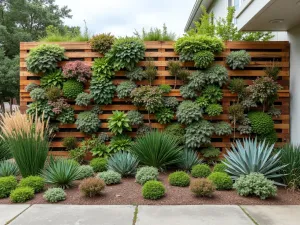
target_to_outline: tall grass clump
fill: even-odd
[[[141,34],[137,31],[134,32],[134,35],[141,39],[145,41],[174,41],[176,38],[176,34],[173,32],[168,32],[167,28],[165,24],[163,24],[163,28],[162,29],[156,28],[150,28],[149,32],[148,30],[147,32],[143,27],[142,34]]]
[[[45,121],[43,116],[39,117],[36,115],[29,115],[23,114],[19,111],[12,114],[8,113],[2,114],[0,117],[1,119],[0,126],[2,133],[0,137],[7,145],[10,150],[13,157],[19,168],[21,174],[23,178],[33,175],[38,175],[44,167],[45,161],[46,161],[49,148],[49,144],[47,135],[48,131],[48,125],[49,121]]]

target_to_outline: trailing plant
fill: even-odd
[[[29,187],[33,189],[34,191],[34,193],[38,193],[42,191],[43,191],[45,183],[44,179],[42,177],[38,176],[28,176],[28,177],[21,179],[21,180],[18,185],[18,187]]]
[[[204,164],[198,164],[194,166],[193,166],[191,171],[191,175],[196,178],[204,178],[208,177],[211,173],[210,167],[208,165]]]
[[[110,143],[108,147],[109,147],[110,153],[111,154],[121,151],[130,151],[131,147],[132,147],[133,143],[130,137],[125,135],[117,135],[112,138]]]
[[[93,168],[94,172],[102,172],[107,170],[107,163],[108,163],[107,159],[103,158],[95,158],[90,161],[90,166]]]
[[[159,87],[165,95],[166,94],[167,94],[171,92],[172,88],[170,85],[166,84],[161,84]]]
[[[124,152],[120,151],[111,156],[108,161],[108,170],[112,170],[122,175],[123,176],[130,176],[134,174],[135,174],[137,166],[138,166],[139,162],[139,160],[132,154],[128,152]]]
[[[70,124],[74,123],[75,119],[75,116],[73,108],[70,107],[62,111],[62,113],[58,115],[56,119],[61,123],[64,124]]]
[[[48,119],[56,117],[53,111],[52,112],[53,108],[51,105],[49,105],[47,101],[37,101],[28,105],[28,109],[26,110],[26,114],[33,116],[37,115],[39,117],[44,117],[42,118],[46,120]]]
[[[220,65],[214,65],[204,71],[204,76],[205,82],[206,84],[217,85],[221,87],[227,83],[229,78],[227,69],[224,66]]]
[[[201,109],[198,105],[191,101],[187,100],[185,100],[179,105],[177,110],[176,115],[178,122],[188,125],[194,122],[200,121],[202,117],[202,113]]]
[[[138,111],[134,110],[127,112],[127,117],[129,121],[130,126],[140,126],[144,124],[143,117],[143,115]]]
[[[212,181],[209,180],[204,178],[198,178],[200,179],[195,179],[191,181],[190,188],[191,192],[193,192],[196,196],[205,197],[211,197],[216,188]]]
[[[175,186],[184,187],[189,186],[190,182],[190,178],[188,174],[186,172],[182,171],[172,172],[168,177],[168,180],[170,185]]]
[[[62,60],[67,59],[64,54],[65,51],[66,50],[58,45],[52,44],[43,44],[31,49],[26,59],[27,70],[33,73],[43,73],[50,72],[55,70],[57,66],[57,63]]]
[[[145,134],[144,136],[136,138],[136,143],[132,147],[131,151],[138,159],[141,163],[148,166],[152,166],[160,169],[164,168],[170,165],[174,165],[178,163],[180,159],[182,148],[177,146],[179,143],[177,139],[164,133],[156,131]]]
[[[97,132],[101,124],[101,122],[98,117],[98,115],[94,113],[89,111],[87,111],[79,113],[77,119],[75,123],[77,126],[77,130],[78,128],[81,132],[88,133],[93,133]]]
[[[150,28],[149,32],[148,30],[147,32],[143,27],[142,32],[142,34],[141,34],[135,30],[134,35],[144,41],[174,41],[176,38],[176,34],[172,32],[168,32],[167,27],[164,23],[162,29],[156,28]]]
[[[126,130],[131,131],[131,128],[129,124],[129,119],[127,118],[127,114],[121,111],[113,111],[113,115],[112,116],[108,118],[108,127],[111,132],[116,135],[121,134]]]
[[[274,150],[274,144],[272,145],[266,144],[266,142],[258,142],[257,139],[244,139],[243,142],[237,140],[234,145],[232,143],[231,151],[227,151],[227,155],[224,156],[226,160],[223,162],[227,167],[226,172],[231,175],[234,180],[237,180],[240,176],[244,175],[248,175],[254,172],[263,174],[266,178],[271,179],[282,177],[283,175],[281,172],[286,165],[280,165],[280,157],[281,151],[278,151],[275,155]]]
[[[36,88],[30,92],[30,96],[33,101],[42,101],[46,99],[46,94],[44,89],[40,88]]]
[[[105,187],[106,186],[104,181],[101,179],[93,177],[89,177],[91,178],[84,179],[79,186],[79,190],[83,193],[84,196],[89,197],[93,197],[97,195],[101,195],[101,193]]]
[[[80,173],[80,175],[78,179],[81,180],[85,178],[91,177],[94,176],[94,171],[92,167],[88,165],[83,165],[79,167]]]
[[[207,99],[210,104],[219,102],[223,97],[223,93],[220,87],[212,85],[209,85],[203,90],[202,95],[203,97]]]
[[[109,59],[109,60],[112,64],[115,71],[122,69],[132,70],[138,62],[144,58],[145,48],[143,41],[137,38],[129,37],[125,37],[123,38],[119,38],[115,40],[111,48],[107,53],[106,55]]]
[[[8,147],[19,168],[21,174],[23,178],[27,177],[31,175],[38,175],[44,167],[45,162],[47,157],[49,148],[49,144],[47,135],[48,127],[48,121],[46,121],[42,118],[35,116],[23,114],[19,111],[17,111],[12,114],[4,114],[0,115],[1,120],[0,125],[0,129],[2,132],[0,138],[4,140]]]
[[[17,179],[13,176],[8,176],[6,177],[0,177],[0,199],[8,197],[11,192],[12,191],[16,188],[18,183],[17,184]]]
[[[91,94],[96,104],[102,105],[105,104],[105,105],[110,104],[112,103],[112,99],[113,99],[116,88],[113,84],[112,81],[109,81],[105,79],[100,80],[98,79],[92,79],[90,88]]]
[[[193,59],[197,68],[204,69],[208,68],[214,61],[214,54],[212,52],[204,50],[197,53],[193,56]]]
[[[51,87],[47,89],[45,94],[47,99],[50,101],[52,101],[52,102],[57,100],[62,97],[62,90],[60,88],[56,87]]]
[[[92,66],[93,76],[93,78],[95,78],[99,80],[104,80],[102,79],[111,80],[115,73],[113,68],[106,57],[101,57],[103,58],[99,58],[95,59],[95,60]]]
[[[231,178],[227,173],[219,172],[213,172],[206,178],[209,180],[213,182],[216,187],[217,190],[228,190],[232,189],[233,182]]]
[[[176,97],[164,97],[163,99],[163,103],[165,107],[172,109],[176,109],[179,104],[179,102]]]
[[[43,197],[47,202],[54,203],[61,201],[64,201],[65,200],[67,195],[63,189],[61,188],[50,188],[44,193]]]
[[[258,112],[252,112],[248,113],[248,118],[249,118],[252,130],[253,133],[261,135],[265,135],[271,133],[274,129],[274,121],[273,121],[271,116],[263,112]]]
[[[185,131],[181,124],[177,123],[176,123],[169,125],[165,128],[164,133],[168,134],[168,135],[172,136],[176,139],[178,140],[179,144],[180,145],[184,144],[184,137]]]
[[[110,50],[115,40],[115,37],[109,33],[101,33],[103,34],[98,34],[93,36],[89,41],[92,48],[94,50],[104,55]]]
[[[63,78],[62,71],[60,70],[55,70],[52,72],[48,73],[41,77],[40,82],[40,86],[44,88],[48,88],[53,87],[62,88],[65,81],[64,76]]]
[[[229,54],[226,58],[226,62],[229,67],[234,70],[239,69],[244,69],[251,61],[251,56],[245,50],[242,50],[238,51],[234,51]]]
[[[222,105],[218,104],[211,104],[207,106],[205,110],[205,111],[210,117],[217,116],[221,115],[221,114],[223,111]]]
[[[62,142],[63,147],[67,148],[66,149],[66,150],[70,150],[76,148],[77,146],[77,139],[74,137],[66,137],[64,138],[63,139],[63,144]]]
[[[19,173],[19,169],[16,163],[9,160],[2,160],[4,161],[0,161],[0,177],[17,176]]]
[[[89,66],[84,63],[85,62],[79,61],[78,60],[76,61],[67,62],[63,67],[63,76],[68,79],[74,79],[78,81],[79,82],[85,83],[90,79],[92,74]]]
[[[63,83],[63,93],[66,98],[71,99],[76,99],[77,96],[84,91],[84,87],[82,83],[75,80],[67,80],[67,81]]]
[[[123,81],[125,82],[121,82],[117,87],[116,90],[118,98],[122,99],[130,97],[130,95],[132,91],[133,90],[137,87],[135,83],[131,81]]]
[[[121,183],[121,174],[118,173],[114,171],[109,170],[109,171],[102,172],[97,175],[100,179],[104,180],[104,181],[106,185],[117,184]]]
[[[145,166],[138,169],[136,174],[135,176],[136,182],[142,185],[143,185],[148,181],[153,180],[157,180],[158,178],[159,173],[157,168],[149,166]]]
[[[30,83],[25,87],[25,91],[28,92],[30,92],[36,88],[40,87],[38,84],[34,83]]]
[[[266,179],[263,174],[257,173],[251,173],[248,175],[244,175],[237,179],[238,180],[234,183],[233,188],[236,189],[238,194],[242,196],[250,196],[254,195],[259,197],[263,200],[270,197],[276,196],[277,190],[276,186],[274,185],[273,181]]]
[[[158,123],[163,124],[167,124],[171,122],[174,117],[174,113],[173,110],[172,110],[168,108],[162,108],[158,110],[155,114],[156,120],[157,118]]]
[[[166,191],[164,186],[161,182],[157,181],[149,181],[145,183],[142,189],[142,194],[145,199],[157,200],[158,199],[162,198],[165,194]]]
[[[186,171],[190,171],[192,168],[192,167],[196,165],[201,164],[202,160],[199,159],[198,154],[196,151],[188,149],[185,149],[181,154],[180,162],[178,163],[178,167]]]
[[[148,81],[151,87],[153,80],[154,82],[156,75],[157,77],[157,70],[154,63],[153,59],[151,57],[150,59],[148,58],[146,63],[146,67],[144,72],[145,74],[145,76]]]
[[[232,133],[232,128],[230,124],[226,122],[222,121],[223,122],[219,122],[214,124],[215,134],[219,136],[227,135],[231,135]]]
[[[209,147],[205,148],[201,150],[201,153],[204,159],[207,163],[211,165],[214,164],[219,161],[219,157],[221,152],[219,151],[221,150],[212,146]]]
[[[92,95],[88,93],[83,92],[79,94],[78,94],[75,100],[75,104],[79,106],[88,106],[90,104],[92,97]]]
[[[193,99],[197,97],[198,96],[196,91],[189,85],[184,85],[180,87],[180,92],[181,96],[185,99]]]
[[[136,67],[131,70],[125,73],[126,77],[130,80],[133,81],[140,81],[144,79],[146,79],[146,75],[145,73],[141,67]]]
[[[14,190],[11,191],[10,196],[11,201],[15,203],[22,203],[34,198],[34,189],[30,187],[24,186],[26,187],[19,187]]]
[[[201,147],[202,145],[211,143],[211,137],[214,132],[214,128],[212,124],[209,122],[205,120],[200,120],[199,122],[195,122],[186,127],[185,140],[185,144],[188,148],[192,148],[193,149]]]

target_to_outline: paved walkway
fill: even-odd
[[[184,225],[277,225],[300,225],[300,206],[257,206],[215,205],[183,206],[128,206],[72,205],[32,205],[25,204],[21,205],[0,205],[0,224],[21,225],[115,225]]]

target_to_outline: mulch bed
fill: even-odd
[[[121,184],[115,185],[107,186],[101,196],[91,198],[83,197],[78,189],[80,181],[76,181],[73,188],[66,190],[67,196],[66,200],[55,204],[95,205],[172,205],[200,205],[204,204],[227,205],[233,205],[237,204],[244,205],[300,205],[300,192],[298,191],[293,192],[280,187],[276,197],[265,200],[261,200],[256,197],[240,197],[234,190],[228,191],[216,191],[212,198],[195,197],[189,189],[189,187],[184,188],[171,186],[168,183],[168,174],[160,174],[159,179],[165,184],[167,191],[165,197],[157,201],[143,199],[141,192],[142,186],[136,183],[134,178],[123,178]],[[33,200],[26,202],[28,204],[48,204],[43,198],[43,192],[35,195]],[[0,199],[0,204],[11,204],[10,199],[6,198],[7,199]]]

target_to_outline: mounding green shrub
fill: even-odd
[[[0,177],[17,176],[19,173],[19,169],[16,163],[9,160],[7,160],[1,161],[0,159]]]
[[[12,191],[11,190],[10,197],[11,201],[15,203],[22,203],[34,198],[34,189],[30,187],[26,186],[24,187],[19,187]]]
[[[276,186],[274,185],[273,181],[266,179],[263,174],[255,173],[251,173],[248,175],[244,175],[237,179],[235,183],[233,184],[233,188],[236,189],[238,194],[242,196],[249,196],[254,195],[259,197],[263,200],[270,197],[276,196],[277,190]]]
[[[178,163],[180,159],[182,148],[178,146],[178,140],[172,136],[156,131],[145,134],[143,137],[138,137],[135,144],[132,147],[131,151],[138,159],[141,163],[148,166],[152,166],[160,169],[166,167],[170,165],[174,165]]]
[[[108,161],[108,170],[111,170],[117,172],[123,176],[130,176],[135,174],[137,166],[138,166],[139,162],[137,158],[132,154],[128,152],[126,152],[120,151],[111,156]]]
[[[103,58],[99,58],[95,59],[95,60],[92,66],[93,74],[93,78],[96,78],[96,80],[111,80],[113,77],[115,73],[113,68],[111,64],[109,63],[107,58],[105,57],[101,57]]]
[[[160,124],[167,124],[171,122],[174,117],[174,113],[172,109],[166,108],[162,108],[160,109],[155,114],[155,116],[157,120]]]
[[[271,116],[263,112],[250,112],[249,114],[248,112],[248,117],[250,120],[251,125],[253,133],[261,135],[265,135],[271,133],[274,129],[274,121],[273,121]]]
[[[55,71],[48,73],[41,77],[40,81],[40,85],[43,89],[44,88],[56,87],[61,89],[63,86],[63,82],[64,84],[65,80],[62,74],[62,71],[60,70],[55,70]]]
[[[126,135],[117,135],[112,138],[110,143],[108,147],[110,152],[110,154],[112,154],[116,153],[120,151],[130,151],[131,148],[133,143],[130,137]]]
[[[226,173],[227,166],[223,163],[219,163],[215,165],[213,169],[213,172],[225,172]]]
[[[122,99],[130,97],[130,95],[133,89],[135,89],[137,87],[135,83],[132,81],[123,81],[125,82],[121,82],[117,87],[116,90],[118,98]]]
[[[112,99],[113,99],[116,88],[111,81],[104,79],[97,79],[93,78],[91,81],[91,85],[90,88],[91,94],[96,104],[101,105],[106,104],[104,105],[110,104],[112,103]]]
[[[221,136],[225,135],[229,135],[232,134],[232,129],[231,124],[228,123],[224,121],[220,121],[222,122],[215,123],[214,126],[215,131],[214,132],[215,134]]]
[[[34,192],[37,193],[43,191],[45,183],[44,179],[42,177],[38,176],[28,176],[28,177],[21,179],[20,184],[19,182],[18,187],[29,187],[33,188]]]
[[[113,115],[112,116],[108,118],[108,127],[111,132],[116,135],[121,134],[126,130],[131,131],[131,127],[129,123],[130,122],[127,116],[128,115],[121,111],[113,111]]]
[[[84,196],[89,197],[93,197],[97,195],[101,195],[101,193],[105,187],[106,186],[104,181],[101,179],[93,177],[91,177],[83,180],[79,186],[79,190],[83,193]]]
[[[187,125],[192,123],[196,121],[200,121],[202,117],[202,114],[201,109],[198,105],[191,101],[187,100],[185,101],[183,101],[178,107],[176,114],[178,121],[179,122]]]
[[[101,33],[103,34],[98,34],[93,36],[89,41],[92,48],[94,50],[104,55],[105,54],[109,51],[112,45],[115,40],[115,37],[109,33]]]
[[[199,178],[191,181],[190,188],[191,192],[193,192],[196,196],[205,197],[211,197],[216,188],[212,181],[209,180],[205,178]]]
[[[207,179],[212,181],[215,185],[217,190],[228,190],[232,189],[233,182],[231,178],[227,173],[219,172],[212,172],[207,178]]]
[[[78,128],[81,132],[88,133],[93,133],[97,132],[101,124],[101,122],[99,119],[97,114],[93,112],[89,111],[87,111],[79,113],[77,119],[75,123],[77,126],[77,130]]]
[[[217,103],[217,102],[221,101],[223,97],[223,93],[220,87],[218,86],[213,85],[209,85],[205,87],[202,93],[202,96],[206,99],[208,100],[209,104]]]
[[[161,182],[157,181],[151,181],[153,180],[149,181],[148,181],[143,185],[142,190],[142,194],[145,199],[157,200],[158,199],[162,198],[165,194],[166,191],[164,186]]]
[[[215,164],[219,159],[220,153],[221,153],[219,148],[216,148],[212,146],[209,146],[209,147],[202,149],[201,148],[201,153],[204,159],[207,163],[211,165],[211,164]]]
[[[76,148],[77,146],[77,139],[74,137],[66,137],[64,138],[63,139],[63,144],[62,142],[63,147],[67,148],[66,149],[66,150],[70,150]]]
[[[94,172],[102,172],[107,170],[107,163],[108,163],[107,159],[103,158],[95,158],[90,161],[90,166],[93,168]]]
[[[36,88],[30,92],[30,96],[33,101],[41,101],[46,99],[46,93],[44,89],[40,88]]]
[[[198,154],[196,151],[189,149],[185,149],[182,153],[180,161],[177,166],[186,171],[190,171],[191,170],[193,166],[200,164],[203,161],[199,159]]]
[[[159,87],[163,92],[164,93],[166,94],[171,92],[172,88],[170,85],[166,84],[161,84]]]
[[[81,106],[88,106],[90,104],[92,97],[92,95],[88,93],[83,92],[79,94],[78,94],[75,100],[76,104],[76,105]]]
[[[127,117],[129,120],[129,124],[132,126],[139,126],[144,124],[143,117],[143,116],[139,111],[133,110],[128,112],[127,113]]]
[[[6,177],[0,177],[0,199],[3,198],[5,198],[9,196],[10,192],[16,188],[18,183],[17,184],[17,179],[13,176],[10,176]]]
[[[194,55],[193,60],[195,61],[195,65],[197,68],[204,69],[208,68],[214,61],[214,54],[212,52],[208,51],[200,51]]]
[[[67,80],[67,81],[63,83],[63,93],[66,98],[71,99],[76,99],[77,96],[84,91],[84,87],[82,83],[75,80]]]
[[[196,91],[192,88],[191,84],[187,84],[189,85],[184,85],[180,87],[180,92],[181,96],[185,99],[195,99],[198,95]]]
[[[66,195],[65,191],[61,188],[50,188],[44,193],[43,197],[47,202],[54,203],[61,201],[64,201],[65,200],[67,195]]]
[[[175,186],[184,187],[189,186],[190,182],[190,178],[188,174],[186,172],[180,171],[176,171],[178,172],[174,172],[169,175],[168,180],[170,185]]]
[[[242,51],[234,51],[229,54],[226,59],[226,62],[229,67],[234,70],[237,69],[244,69],[251,61],[251,56],[244,50],[240,50]]]
[[[204,178],[208,177],[211,173],[211,170],[209,166],[205,164],[199,164],[194,166],[193,166],[191,171],[191,175],[196,178]]]
[[[158,178],[159,173],[157,168],[153,167],[146,166],[138,169],[135,178],[137,183],[143,185],[148,181],[153,180],[157,180]]]
[[[55,44],[43,44],[31,49],[31,50],[26,59],[26,64],[28,71],[32,72],[33,73],[43,73],[50,72],[56,69],[57,65],[58,62],[63,60],[66,59],[65,54],[64,56],[65,49]]]
[[[172,109],[176,109],[179,104],[179,102],[176,97],[164,97],[163,99],[163,103],[165,107]]]
[[[222,111],[223,113],[223,109],[222,105],[218,104],[211,104],[207,106],[205,110],[205,111],[210,117],[217,116],[221,115]]]
[[[46,91],[46,97],[48,100],[54,102],[52,101],[56,101],[62,97],[62,90],[60,88],[56,87],[49,87],[51,88],[47,88]]]
[[[94,175],[94,171],[92,167],[89,165],[82,165],[79,167],[80,173],[80,177],[78,179],[80,180],[85,178],[92,177]]]
[[[217,85],[221,87],[227,83],[229,78],[227,69],[224,66],[220,65],[214,65],[204,71],[204,79],[206,84],[211,85]]]
[[[117,184],[121,183],[121,174],[117,173],[117,172],[109,170],[109,171],[102,172],[97,175],[97,176],[103,180],[104,180],[104,181],[106,185]]]
[[[141,67],[136,67],[131,70],[125,73],[126,77],[132,81],[140,81],[144,79],[146,79],[146,74]]]

